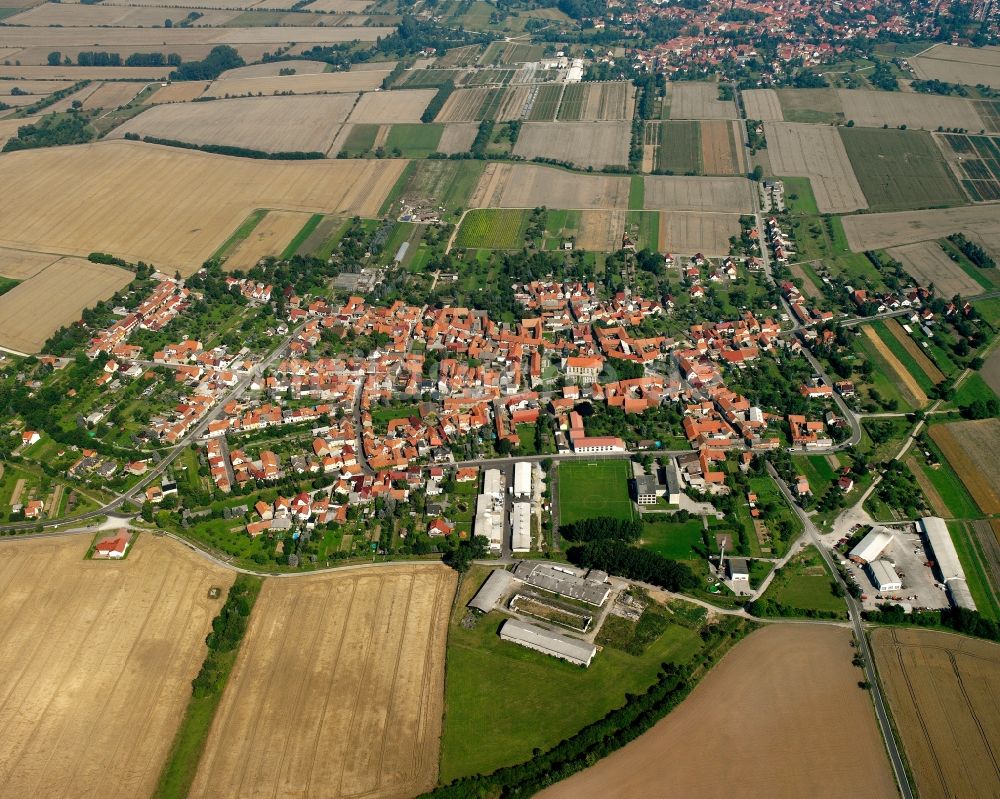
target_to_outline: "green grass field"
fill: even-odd
[[[820,554],[813,546],[809,546],[793,558],[775,577],[765,596],[786,607],[804,611],[810,610],[831,611],[846,617],[846,605],[844,599],[835,596],[831,589],[832,578],[823,563]]]
[[[819,212],[809,177],[783,177],[778,178],[784,183],[785,191],[786,207],[789,213],[796,215],[818,216]]]
[[[659,243],[660,213],[656,211],[629,211],[627,217],[627,226],[636,232],[637,238],[636,244],[639,249],[649,249],[654,251],[658,249]]]
[[[699,649],[700,639],[695,629],[673,624],[638,657],[607,646],[599,652],[587,670],[499,639],[497,630],[504,617],[495,612],[479,619],[473,629],[464,629],[460,623],[466,612],[465,605],[485,579],[488,569],[476,566],[462,579],[449,632],[447,655],[446,706],[441,747],[440,783],[462,776],[483,773],[530,758],[535,747],[545,750],[623,703],[627,692],[638,693],[653,682],[661,662],[687,662]]]
[[[387,152],[392,153],[399,149],[403,157],[416,158],[425,158],[437,150],[444,128],[443,124],[430,124],[410,123],[408,124],[395,124],[391,126],[386,142],[385,148]]]
[[[341,150],[351,157],[363,155],[371,151],[373,147],[378,131],[378,125],[370,124],[353,124],[350,131],[345,140]]]
[[[641,544],[643,548],[653,550],[666,557],[679,560],[689,560],[704,557],[703,526],[700,517],[684,522],[661,521],[643,524]]]
[[[633,506],[629,495],[628,480],[632,477],[628,460],[602,460],[598,461],[565,461],[560,464],[558,480],[559,496],[559,524],[567,525],[582,519],[598,517],[610,517],[624,519],[633,519]]]
[[[655,170],[667,170],[676,174],[699,173],[704,171],[701,145],[700,124],[696,121],[667,121],[659,124],[660,140],[656,151]]]
[[[986,573],[985,561],[976,541],[975,533],[966,522],[952,521],[947,524],[965,574],[968,586],[980,615],[993,620],[1000,620],[1000,603],[993,591]]]
[[[793,460],[797,470],[807,478],[814,495],[818,499],[822,497],[830,487],[835,476],[834,470],[824,455],[794,455]]]
[[[956,407],[966,406],[977,400],[985,401],[996,397],[996,395],[979,374],[974,372],[965,379],[956,391],[953,399],[950,404]]]
[[[916,381],[926,394],[932,392],[935,384],[920,367],[912,356],[903,345],[888,329],[884,321],[880,320],[873,323],[872,326],[880,338],[884,342],[895,357]]]
[[[951,512],[951,518],[980,518],[983,514],[959,477],[930,436],[922,438],[921,447],[931,452],[938,464],[934,469],[927,465],[922,455],[917,455],[917,460],[924,473],[940,495],[942,500]]]
[[[468,212],[464,218],[455,239],[455,247],[501,250],[514,250],[522,247],[529,214],[525,210],[511,209],[475,209]]]
[[[280,258],[285,259],[289,258],[296,254],[301,246],[317,227],[324,218],[324,214],[314,214],[309,219],[281,253]]]
[[[930,133],[926,131],[869,129],[840,127],[840,132],[852,165],[872,211],[890,211],[964,204],[966,200],[964,193],[949,169]]]
[[[540,87],[531,111],[529,119],[533,121],[553,121],[555,117],[563,89],[563,84],[545,84]]]
[[[827,124],[843,120],[841,102],[836,92],[828,88],[818,89],[779,89],[777,92],[784,120],[788,122],[818,123]]]
[[[629,202],[629,210],[642,210],[644,206],[644,184],[642,176],[632,176],[630,181]]]

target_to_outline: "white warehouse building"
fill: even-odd
[[[521,461],[514,464],[514,479],[513,492],[515,499],[529,499],[531,494],[532,481],[531,477],[532,469],[531,463],[526,461]]]
[[[512,551],[516,553],[521,552],[529,552],[531,548],[531,506],[529,502],[514,502],[512,507],[511,520],[512,542]]]
[[[850,552],[847,557],[856,563],[865,564],[877,560],[893,541],[892,531],[886,528],[875,526]]]
[[[902,582],[889,562],[883,559],[878,559],[868,563],[865,568],[874,587],[881,592],[888,592],[902,590]]]
[[[946,587],[952,605],[976,611],[976,605],[967,584],[965,574],[949,531],[944,520],[939,517],[924,517],[917,522],[918,531],[925,537],[937,568]]]

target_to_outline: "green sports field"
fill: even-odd
[[[604,460],[600,461],[568,461],[560,464],[558,481],[559,489],[559,524],[570,524],[583,519],[601,517],[633,519],[633,507],[629,494],[628,481],[630,477],[630,466],[628,460]]]

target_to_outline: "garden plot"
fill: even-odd
[[[934,285],[936,295],[949,299],[957,293],[967,297],[976,295],[982,292],[982,287],[948,256],[936,241],[926,241],[889,249],[888,253],[894,258],[902,263],[907,272],[922,286]]]
[[[528,122],[523,124],[513,151],[514,155],[528,159],[541,157],[570,162],[580,167],[591,167],[598,169],[611,165],[624,166],[628,161],[630,126],[629,122],[579,123],[556,122],[552,123],[538,123]]]
[[[784,120],[780,100],[776,91],[772,89],[748,89],[740,91],[748,119],[754,119],[764,121],[775,121],[779,122]]]
[[[332,95],[316,97],[257,97],[193,103],[158,105],[127,121],[112,132],[109,138],[122,138],[127,134],[174,140],[197,144],[227,145],[272,152],[326,152],[331,146],[342,123],[350,112],[357,95]]]
[[[818,208],[822,213],[838,213],[867,208],[868,204],[856,177],[842,140],[836,128],[829,126],[773,122],[764,124],[772,172],[779,176],[803,176],[809,178]]]
[[[385,124],[399,122],[420,122],[422,113],[436,93],[434,90],[418,90],[371,92],[362,95],[350,116],[350,122],[356,124]]]
[[[963,98],[947,97],[917,93],[889,92],[837,89],[846,120],[853,120],[856,126],[881,128],[886,125],[893,129],[905,124],[908,128],[934,130],[939,127],[950,128],[963,128],[978,131],[984,128],[984,124],[971,101]]]
[[[565,121],[596,121],[631,120],[633,112],[634,98],[634,89],[631,83],[619,81],[617,82],[591,82],[568,84],[564,88],[558,110],[558,119]]]
[[[540,206],[569,209],[627,209],[630,184],[629,178],[609,175],[584,175],[538,165],[489,163],[484,171],[470,201],[470,206],[485,208],[532,208]]]
[[[683,210],[713,212],[750,213],[752,208],[751,183],[744,178],[723,178],[653,175],[644,178],[645,191],[644,208],[659,210]]]
[[[718,99],[719,86],[715,83],[680,81],[668,83],[668,96],[670,100],[670,119],[738,119],[739,115],[734,102]]]

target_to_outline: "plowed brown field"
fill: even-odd
[[[636,799],[726,799],[732,796],[789,799],[807,796],[813,799],[884,799],[898,795],[867,692],[856,686],[861,672],[851,664],[850,631],[836,627],[776,624],[758,630],[736,645],[694,690],[686,700],[648,732],[590,768],[540,793],[540,799],[580,799],[584,797],[626,797]],[[850,764],[850,768],[836,769],[836,764]]]
[[[83,560],[90,539],[86,536],[0,543],[0,667],[4,676],[0,706],[0,797],[97,797],[119,799],[151,796],[191,693],[191,683],[207,652],[204,641],[233,576],[173,541],[143,533],[123,563]],[[223,589],[220,599],[207,598],[212,586]]]
[[[1000,795],[1000,710],[995,699],[1000,692],[1000,646],[993,643],[930,630],[884,628],[873,631],[872,640],[876,663],[921,799],[960,797],[964,799],[984,799]]]
[[[436,780],[443,705],[445,647],[448,617],[456,583],[454,571],[430,564],[336,571],[319,576],[266,581],[255,606],[250,626],[212,727],[190,796],[218,798],[254,796],[292,797],[411,797],[433,787]]]
[[[1000,462],[995,455],[1000,449],[1000,419],[987,419],[930,425],[930,434],[983,512],[989,514],[1000,513]]]

